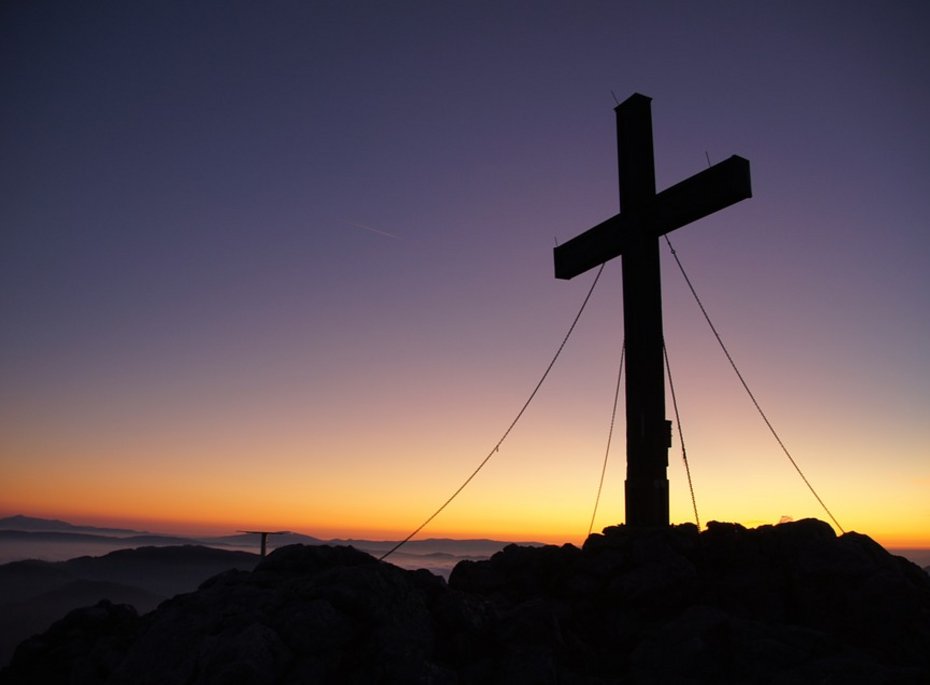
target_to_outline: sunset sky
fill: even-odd
[[[456,489],[499,440],[545,369],[591,284],[593,271],[568,282],[553,278],[552,248],[618,212],[614,101],[638,91],[652,98],[657,184],[660,190],[736,153],[751,160],[753,198],[669,235],[724,341],[782,439],[841,525],[893,546],[930,546],[930,45],[926,39],[930,5],[916,2],[186,2],[5,2],[0,13],[0,512],[170,532],[230,532],[243,527],[293,530],[315,536],[396,539],[412,531]],[[487,467],[421,535],[580,542],[589,527],[609,426],[621,337],[620,262],[610,262],[577,329],[536,400]],[[782,516],[828,519],[754,411],[663,245],[665,335],[701,519],[775,524]],[[623,521],[624,449],[621,405],[596,528]],[[676,431],[669,469],[672,521],[694,520]]]

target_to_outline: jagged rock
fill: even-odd
[[[2,682],[42,685],[49,683],[76,683],[91,685],[107,682],[115,669],[121,662],[133,640],[137,635],[142,621],[133,607],[126,605],[117,605],[103,599],[94,606],[72,610],[43,634],[26,640],[19,647],[14,656],[13,665],[0,673]]]
[[[533,548],[511,545],[484,562],[460,562],[447,582],[425,571],[405,571],[348,547],[291,546],[278,549],[252,571],[231,571],[212,578],[196,592],[175,597],[141,618],[108,603],[71,613],[43,635],[25,641],[0,677],[1,682],[154,683],[568,683],[574,685],[671,682],[680,683],[930,683],[930,579],[919,567],[891,555],[866,536],[850,533],[839,537],[823,522],[808,520],[754,529],[714,522],[702,533],[693,524],[657,529],[610,528],[589,537],[581,549],[570,545]]]

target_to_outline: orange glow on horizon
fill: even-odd
[[[262,436],[236,445],[225,439],[205,437],[186,445],[154,440],[129,445],[121,439],[98,439],[95,448],[72,449],[51,439],[36,445],[10,443],[12,457],[5,466],[5,479],[17,486],[3,497],[5,513],[62,519],[77,525],[125,528],[186,535],[227,535],[245,527],[290,530],[323,539],[401,540],[427,518],[487,447],[466,434],[423,438],[417,442],[374,432],[314,444],[305,439]],[[475,481],[416,538],[469,538],[581,544],[588,526],[603,448],[601,440],[585,437],[575,442],[544,428],[560,419],[544,406],[516,432]],[[701,520],[737,521],[748,527],[777,523],[781,517],[829,519],[772,446],[754,447],[753,436],[730,430],[726,438],[741,447],[721,446],[718,433],[694,431],[688,441]],[[831,447],[845,456],[844,469],[834,469],[830,458],[813,459],[807,455],[831,454],[826,446],[797,429],[798,456],[843,526],[893,547],[930,547],[930,529],[920,515],[926,480],[905,480],[873,459],[874,445]],[[622,520],[622,458],[612,456],[593,531]],[[694,519],[682,463],[670,452],[671,516],[673,523]],[[60,461],[53,479],[40,466],[43,451],[60,451],[69,457]],[[273,454],[257,469],[252,454]],[[324,454],[325,458],[308,459],[307,454]]]
[[[42,518],[63,520],[74,525],[135,530],[169,535],[174,534],[185,536],[215,536],[230,535],[243,528],[257,527],[295,532],[323,540],[342,539],[397,540],[405,538],[412,530],[395,525],[373,526],[346,526],[294,517],[269,518],[257,515],[237,518],[219,516],[194,518],[176,516],[155,516],[136,513],[118,516],[90,507],[60,508],[48,506],[27,508],[5,507],[0,516],[24,515]],[[440,538],[461,539],[491,539],[506,542],[535,542],[560,545],[567,543],[578,545],[584,542],[585,532],[568,525],[524,526],[479,526],[461,519],[443,524],[436,523],[420,532],[414,539]],[[930,549],[930,535],[920,529],[896,531],[881,528],[867,529],[853,527],[846,530],[866,535],[888,549],[910,548],[917,549]],[[743,520],[736,522],[749,528],[778,523],[774,521]],[[615,524],[606,523],[595,526],[593,532],[600,533],[604,527]]]

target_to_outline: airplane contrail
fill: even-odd
[[[346,221],[345,223],[352,226],[366,230],[372,232],[397,240],[401,239],[400,237],[393,234],[367,225],[354,222],[350,222]]]

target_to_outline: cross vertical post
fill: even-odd
[[[269,535],[279,535],[286,534],[290,531],[269,531],[247,530],[241,530],[237,532],[252,534],[256,534],[260,535],[260,557],[265,559],[267,548],[267,539]]]
[[[625,393],[626,405],[627,471],[625,486],[626,524],[634,527],[667,526],[669,522],[668,450],[671,445],[671,423],[665,419],[665,384],[659,244],[660,236],[752,196],[749,161],[736,155],[656,194],[650,97],[635,93],[616,107],[621,212],[554,249],[555,276],[567,280],[618,256],[622,257],[625,352],[627,361]]]
[[[669,522],[669,505],[667,472],[670,428],[665,416],[665,386],[663,360],[663,337],[660,268],[658,237],[642,229],[631,231],[629,243],[622,255],[622,280],[626,366],[625,403],[626,410],[627,472],[625,484],[626,524],[633,526],[667,526]],[[621,212],[637,213],[647,207],[656,198],[650,97],[635,94],[615,108],[616,115]]]

